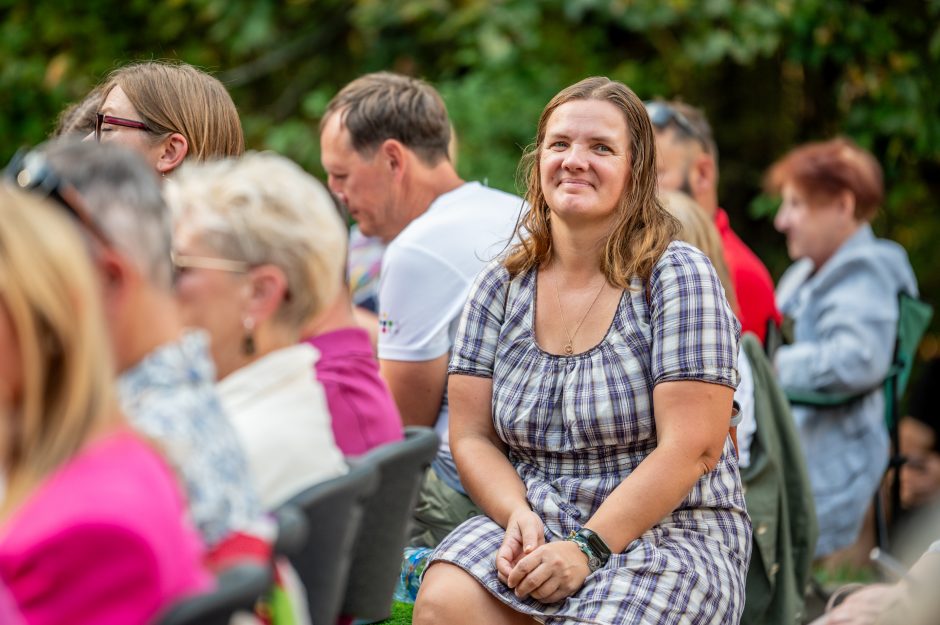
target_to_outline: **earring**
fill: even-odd
[[[245,331],[242,343],[242,351],[245,356],[252,356],[255,354],[256,348],[253,332],[254,326],[254,320],[249,317],[243,318],[243,327]]]

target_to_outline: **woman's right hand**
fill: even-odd
[[[506,525],[506,530],[503,541],[497,553],[496,564],[499,579],[505,584],[511,571],[520,559],[545,543],[544,532],[544,526],[539,516],[528,507],[521,507],[512,513]]]

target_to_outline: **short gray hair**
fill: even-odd
[[[345,264],[346,230],[331,197],[322,184],[289,159],[270,152],[250,152],[237,159],[185,164],[167,184],[167,197],[177,230],[185,230],[223,258],[245,262],[252,266],[271,264],[281,269],[285,274],[291,297],[285,300],[274,317],[278,321],[297,330],[326,307],[336,295]]]
[[[92,217],[122,255],[129,259],[152,286],[170,291],[172,287],[171,244],[171,218],[162,195],[159,178],[138,154],[127,148],[114,144],[83,142],[63,139],[46,144],[42,150],[55,173],[79,192]]]

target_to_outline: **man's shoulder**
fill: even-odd
[[[758,282],[766,285],[768,289],[773,290],[773,283],[768,270],[764,264],[748,245],[728,226],[721,230],[722,245],[730,273],[734,276],[742,276],[750,282]]]
[[[517,196],[472,181],[437,198],[428,211],[412,222],[388,245],[382,271],[406,257],[421,255],[424,261],[439,261],[462,271],[472,267],[472,275],[476,274],[487,261],[495,257],[512,238],[523,200]]]
[[[520,197],[503,191],[485,186],[478,182],[468,182],[455,189],[436,198],[427,212],[412,222],[392,243],[417,239],[437,235],[443,232],[452,232],[455,227],[486,228],[503,228],[508,222],[514,225],[523,202]]]

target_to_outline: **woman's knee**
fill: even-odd
[[[413,616],[413,625],[430,625],[442,623],[459,623],[465,620],[468,609],[474,601],[472,597],[481,592],[486,592],[475,579],[458,567],[447,563],[435,563],[427,569],[417,595]]]

